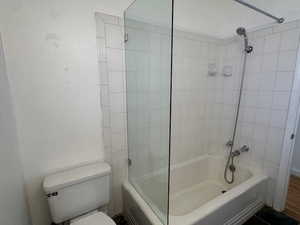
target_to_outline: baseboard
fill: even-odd
[[[295,168],[292,168],[291,170],[291,174],[295,176],[300,177],[300,170]]]
[[[225,223],[223,224],[226,225],[241,225],[243,224],[249,219],[253,216],[261,209],[263,208],[264,204],[262,201],[258,200],[257,200],[252,203],[246,208],[242,210],[242,211],[232,218]]]

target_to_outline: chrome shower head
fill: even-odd
[[[239,36],[243,36],[244,40],[245,49],[244,47],[244,49],[246,53],[251,53],[253,51],[253,47],[248,44],[248,39],[246,29],[244,27],[240,27],[238,28],[237,28],[236,32]]]
[[[239,27],[239,29],[238,27],[236,31],[237,33],[237,34],[241,36],[246,36],[244,37],[248,36],[246,34],[246,29],[243,27]]]

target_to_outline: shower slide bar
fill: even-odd
[[[286,20],[284,18],[280,18],[273,15],[269,13],[254,6],[248,3],[247,3],[243,0],[233,0],[239,3],[256,11],[265,15],[266,16],[267,16],[277,21],[277,23],[282,23]]]

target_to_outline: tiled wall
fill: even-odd
[[[247,154],[242,155],[239,163],[246,165],[251,164],[263,169],[271,178],[269,182],[268,191],[269,195],[267,201],[269,205],[273,205],[273,195],[276,187],[279,165],[283,148],[283,144],[287,123],[287,118],[295,73],[299,42],[300,32],[299,21],[296,22],[279,25],[250,33],[250,42],[254,47],[254,52],[247,59],[246,75],[244,85],[241,108],[241,114],[238,125],[236,147],[240,147],[244,144],[249,144],[251,151]]]
[[[234,122],[236,100],[240,82],[239,64],[241,55],[241,51],[237,50],[236,42],[230,43],[224,46],[223,41],[212,37],[184,32],[176,31],[174,40],[173,83],[172,138],[172,163],[177,163],[192,159],[203,154],[215,154],[221,152],[226,153],[226,142],[231,139]],[[230,66],[232,73],[232,77],[226,77],[222,75],[223,66]],[[209,67],[213,65],[216,69],[217,73],[214,75],[209,75]]]
[[[225,145],[226,141],[230,140],[232,136],[235,116],[237,107],[238,92],[240,87],[241,81],[243,42],[240,38],[232,38],[221,40],[185,33],[174,37],[174,70],[173,77],[174,87],[173,91],[172,138],[172,159],[174,163],[188,160],[203,154],[216,154],[227,155],[229,150]],[[240,165],[249,165],[258,167],[265,171],[270,177],[267,200],[268,204],[272,205],[283,144],[290,98],[293,84],[299,41],[300,28],[297,21],[248,33],[250,44],[254,46],[254,51],[248,56],[240,110],[235,148],[238,148],[245,144],[250,145],[250,152],[242,155],[239,159]],[[209,63],[216,63],[218,70],[217,76],[209,76],[207,72]],[[232,76],[227,77],[223,76],[223,68],[229,66],[232,70]]]
[[[97,36],[98,50],[98,57],[100,82],[99,85],[101,93],[101,104],[103,115],[103,133],[105,148],[105,160],[110,163],[112,167],[112,191],[111,195],[112,199],[110,209],[110,214],[116,214],[122,212],[122,206],[121,185],[123,181],[127,176],[127,160],[126,127],[126,113],[125,90],[125,77],[124,54],[123,22],[120,18],[100,13],[96,13]]]

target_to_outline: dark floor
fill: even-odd
[[[243,225],[298,225],[298,222],[290,217],[285,215],[285,214],[277,212],[272,209],[268,207],[265,207],[261,210],[254,216]],[[126,221],[124,217],[120,215],[113,218],[117,225],[129,225]]]
[[[118,215],[114,217],[113,218],[113,219],[116,223],[118,225],[129,225],[125,219],[122,215]]]
[[[290,217],[282,213],[280,213],[268,207],[265,207],[261,210],[254,216],[243,225],[298,225],[299,223],[297,221]]]

